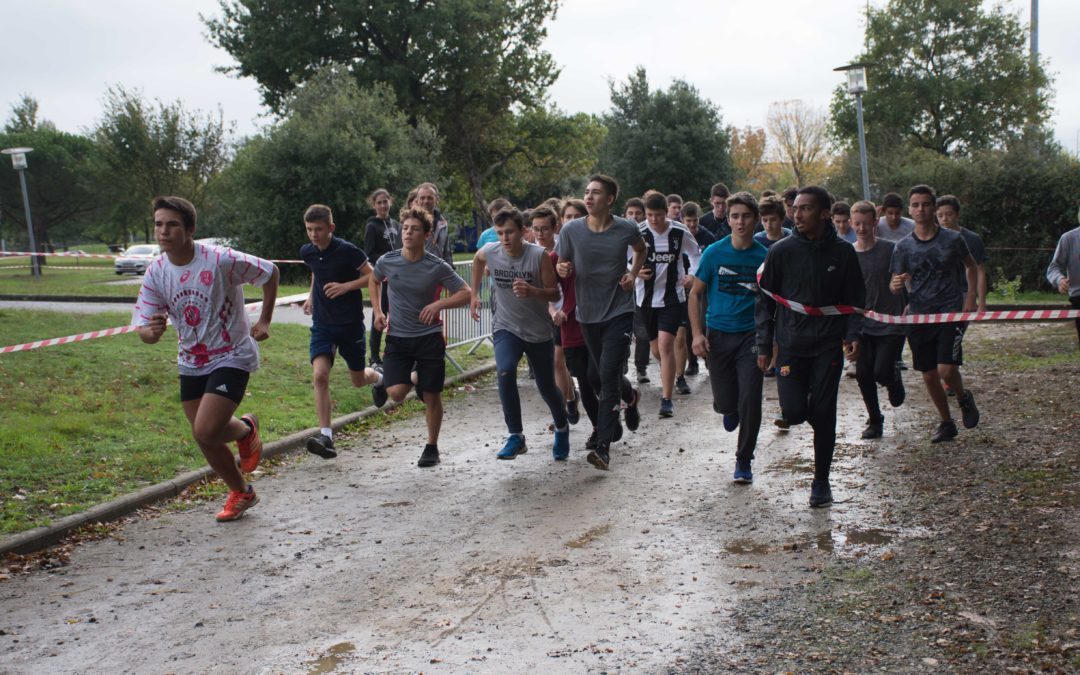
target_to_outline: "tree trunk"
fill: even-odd
[[[484,196],[482,183],[484,183],[479,170],[475,167],[474,163],[470,161],[467,167],[467,178],[471,194],[476,208],[479,212],[482,222],[487,226],[491,225],[487,208],[487,203]]]

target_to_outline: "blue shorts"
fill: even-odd
[[[346,363],[349,370],[359,372],[365,369],[366,346],[364,324],[312,324],[309,351],[309,359],[313,362],[317,356],[328,355],[333,363],[335,353],[339,353]]]

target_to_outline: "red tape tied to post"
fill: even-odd
[[[59,345],[134,332],[138,327],[129,325],[68,336],[36,341],[4,347],[0,347],[0,355],[5,354]],[[275,306],[302,302],[307,299],[308,293],[277,298]],[[262,301],[245,305],[245,309],[250,313],[260,310],[262,306]]]
[[[757,273],[760,290],[777,303],[795,312],[810,316],[836,316],[854,314],[862,314],[864,318],[888,324],[912,325],[982,321],[1015,321],[1024,320],[1045,321],[1066,320],[1080,318],[1080,310],[1072,309],[1030,309],[977,312],[960,312],[933,314],[891,315],[846,305],[831,305],[819,307],[808,306],[779,296],[760,286],[760,281],[764,268],[763,263]]]

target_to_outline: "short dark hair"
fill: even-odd
[[[701,207],[695,202],[691,201],[689,202],[685,202],[682,206],[682,214],[684,218],[693,218],[701,216]]]
[[[544,205],[536,208],[531,211],[529,219],[531,223],[538,219],[549,218],[551,223],[552,227],[557,229],[560,221],[555,212],[548,206]]]
[[[761,193],[761,198],[763,199],[767,197],[772,197],[778,195],[776,191],[772,189],[764,189]]]
[[[587,214],[587,209],[583,200],[578,198],[566,198],[559,207],[560,220],[564,214],[567,207],[572,207],[581,214]]]
[[[726,199],[730,194],[728,186],[722,182],[718,182],[711,187],[710,195],[710,199],[713,197],[719,197]]]
[[[782,196],[786,203],[788,201],[793,201],[801,191],[799,188],[793,186],[786,189],[782,192]]]
[[[197,213],[194,205],[188,200],[184,198],[176,196],[157,196],[152,201],[152,214],[160,209],[166,209],[175,211],[181,214],[181,219],[185,229],[191,230],[195,228],[197,221]]]
[[[832,204],[832,200],[828,191],[821,186],[809,185],[797,190],[797,195],[807,194],[813,196],[818,206],[827,211],[831,211]]]
[[[399,222],[404,224],[408,218],[419,220],[422,224],[424,233],[429,233],[433,227],[433,223],[431,215],[422,208],[409,206],[402,209],[399,214]]]
[[[841,201],[835,201],[832,206],[831,211],[832,215],[846,215],[850,216],[851,212],[851,206],[847,202]]]
[[[745,191],[741,191],[730,196],[725,200],[730,214],[731,207],[735,205],[743,205],[750,209],[756,219],[760,217],[760,212],[758,203],[751,193]]]
[[[683,203],[683,198],[677,194],[673,193],[668,195],[667,195],[666,199],[669,206],[674,203],[682,205]]]
[[[624,207],[624,211],[632,207],[637,207],[644,211],[645,209],[645,203],[641,198],[637,197],[632,197],[626,201]]]
[[[499,196],[490,202],[487,207],[488,212],[492,217],[504,209],[512,206],[510,201]]]
[[[916,194],[922,194],[929,195],[936,204],[937,197],[936,192],[929,186],[925,184],[919,184],[910,188],[908,195],[909,198]]]
[[[781,197],[773,193],[762,198],[759,204],[759,217],[770,215],[774,215],[782,219],[786,217],[786,205]]]
[[[311,204],[306,210],[304,214],[304,223],[315,222],[320,222],[333,223],[333,219],[332,210],[328,206],[321,204]]]
[[[943,206],[950,206],[959,214],[961,207],[960,199],[953,195],[943,195],[945,196],[938,197],[936,201],[936,207],[939,208]]]
[[[516,208],[511,206],[502,209],[495,214],[493,219],[495,226],[501,226],[508,222],[512,222],[520,229],[524,229],[524,220],[522,212]]]
[[[646,210],[662,210],[666,212],[668,204],[666,196],[659,192],[654,190],[648,190],[643,197],[644,204]]]
[[[883,209],[894,208],[904,208],[904,204],[900,195],[894,192],[891,192],[884,195],[881,205]]]
[[[590,176],[588,179],[586,184],[594,182],[598,182],[603,185],[606,193],[616,199],[618,198],[619,188],[617,181],[613,178],[604,174],[597,173]]]

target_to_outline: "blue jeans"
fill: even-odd
[[[507,330],[496,330],[493,336],[499,393],[506,425],[510,434],[521,434],[523,430],[520,399],[517,384],[517,368],[522,355],[526,356],[532,366],[538,391],[550,409],[556,429],[567,428],[565,400],[554,379],[554,346],[552,340],[536,343],[527,342]]]

